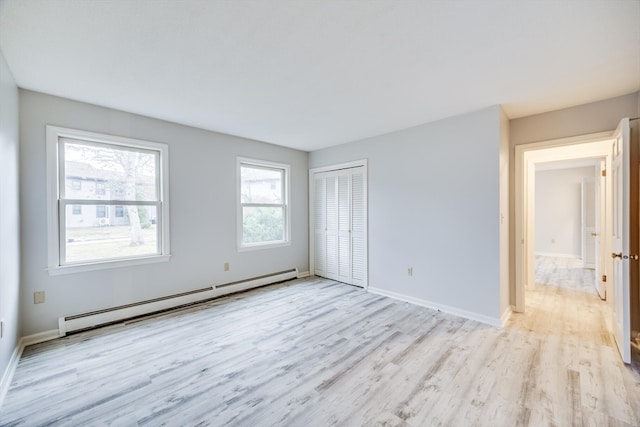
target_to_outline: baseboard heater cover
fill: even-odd
[[[58,318],[59,330],[59,336],[64,336],[71,332],[76,332],[119,322],[138,317],[157,313],[196,303],[213,299],[225,295],[297,278],[299,270],[292,269],[252,278],[208,287],[172,295],[129,304],[70,316]]]

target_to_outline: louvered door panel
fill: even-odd
[[[338,280],[351,284],[351,247],[350,229],[351,225],[350,210],[350,171],[341,171],[338,177],[338,269]]]
[[[361,167],[352,169],[351,178],[351,255],[352,283],[359,286],[365,286],[366,282],[367,267],[366,250],[366,199],[365,195],[364,168]]]
[[[327,176],[326,180],[326,264],[325,277],[337,280],[339,280],[338,275],[339,253],[338,249],[339,245],[338,239],[339,221],[338,179],[338,176]]]
[[[326,270],[326,186],[326,178],[317,175],[315,179],[314,220],[315,224],[314,229],[315,236],[314,247],[314,275],[323,276]]]

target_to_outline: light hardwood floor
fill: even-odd
[[[528,312],[513,315],[507,327],[500,329],[365,292],[358,288],[315,277],[268,287],[222,299],[165,316],[78,335],[28,347],[20,362],[0,415],[1,426],[69,425],[264,426],[326,426],[330,425],[379,426],[574,426],[637,426],[640,422],[640,364],[623,365],[607,332],[603,329],[604,303],[592,294],[543,285],[527,293]]]
[[[595,294],[597,293],[595,281],[595,269],[582,268],[582,260],[573,258],[545,256],[536,255],[535,260],[535,282],[539,284],[543,284]]]

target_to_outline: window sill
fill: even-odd
[[[290,241],[284,241],[286,242],[267,243],[242,246],[238,247],[238,252],[252,251],[257,250],[276,248],[283,247],[292,245]]]
[[[151,256],[132,259],[95,262],[84,264],[77,264],[51,267],[47,269],[48,273],[52,276],[84,272],[108,269],[155,263],[166,262],[170,260],[171,255],[155,255]]]

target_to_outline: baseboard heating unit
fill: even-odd
[[[298,277],[298,269],[292,269],[255,277],[239,281],[216,285],[200,289],[115,307],[98,310],[59,318],[59,333],[61,337],[71,333],[119,322],[142,316],[154,314],[184,306],[213,299],[222,296],[258,287],[290,280]]]

